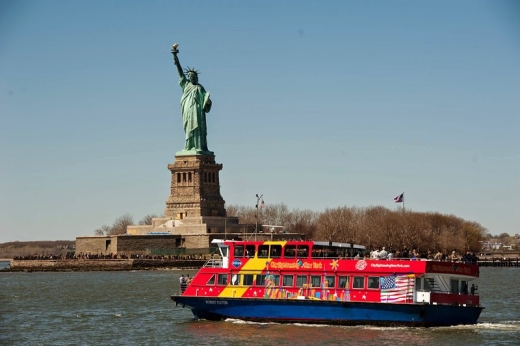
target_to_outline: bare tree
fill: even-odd
[[[99,228],[95,230],[95,235],[101,236],[106,235],[108,235],[110,232],[111,227],[107,225],[104,225]]]
[[[320,213],[308,210],[298,211],[300,210],[296,210],[292,212],[292,222],[287,226],[287,230],[292,233],[297,233],[302,234],[308,239],[313,239],[316,235],[318,220]]]
[[[286,205],[282,203],[282,204],[269,205],[262,209],[261,216],[262,223],[265,224],[285,227],[291,224],[292,218],[292,214]]]
[[[251,224],[256,222],[256,208],[247,206],[230,205],[226,209],[228,215],[238,217],[240,221],[240,223],[247,224]]]
[[[238,206],[236,205],[230,205],[226,207],[226,212],[228,216],[236,216],[238,211]]]
[[[148,215],[147,215],[140,220],[138,224],[141,225],[152,225],[152,219],[159,217],[155,214],[150,214]]]
[[[339,207],[341,208],[327,209],[318,217],[317,236],[324,240],[329,241],[348,242],[352,237],[349,231],[354,218],[354,213],[352,209],[347,207]]]
[[[476,222],[464,221],[462,228],[463,236],[465,240],[466,251],[477,252],[481,249],[481,241],[484,237],[486,229]]]
[[[127,226],[132,225],[134,224],[133,219],[133,217],[129,214],[127,213],[116,219],[109,232],[109,235],[114,235],[125,234],[127,231]]]

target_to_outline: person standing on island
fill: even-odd
[[[179,83],[183,92],[181,99],[181,110],[184,129],[186,136],[184,152],[192,151],[196,154],[202,152],[208,152],[207,139],[206,114],[211,110],[212,102],[209,97],[210,95],[198,81],[198,72],[191,67],[183,71],[178,58],[179,51],[177,50],[178,44],[174,44],[171,51],[173,55],[175,65],[177,69],[180,78]]]

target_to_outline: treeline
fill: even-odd
[[[75,247],[75,241],[57,240],[59,241],[30,241],[22,242],[18,241],[12,242],[8,242],[0,244],[0,258],[11,258],[23,256],[44,255],[48,255],[61,256],[74,251]]]
[[[281,225],[286,231],[305,234],[309,239],[342,242],[351,242],[364,245],[370,248],[385,246],[389,250],[415,249],[420,253],[434,253],[440,251],[446,254],[454,250],[460,253],[470,252],[479,252],[481,248],[481,242],[486,235],[487,230],[480,224],[454,216],[431,212],[397,211],[380,206],[374,206],[363,208],[345,206],[328,209],[322,212],[316,212],[308,210],[289,210],[285,203],[258,208],[231,205],[227,209],[228,215],[238,216],[241,223],[255,223],[258,216],[258,224]]]
[[[381,247],[385,246],[387,250],[415,249],[422,254],[441,252],[447,254],[455,250],[459,253],[472,252],[479,252],[482,246],[481,241],[487,236],[485,228],[476,222],[468,221],[453,215],[447,215],[434,212],[416,212],[408,210],[393,210],[380,206],[374,206],[362,208],[345,206],[327,209],[321,212],[306,210],[289,209],[284,203],[265,206],[261,208],[233,205],[227,206],[227,215],[239,217],[240,223],[248,224],[271,225],[282,226],[286,232],[304,234],[307,239],[362,244],[368,248]],[[111,226],[105,225],[94,231],[96,235],[108,235],[125,234],[127,226],[134,224],[132,216],[127,213],[116,219]],[[138,224],[142,225],[150,225],[152,220],[156,215],[151,214],[144,217]]]

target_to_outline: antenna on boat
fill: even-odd
[[[255,242],[256,240],[256,235],[258,231],[258,213],[259,203],[263,196],[263,194],[260,195],[260,197],[257,193],[256,196],[257,200],[256,205],[256,212],[255,217],[256,221],[255,228]],[[262,201],[262,206],[263,204],[263,199]]]

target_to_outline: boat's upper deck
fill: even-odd
[[[204,267],[219,267],[237,270],[249,269],[253,270],[267,267],[271,270],[305,269],[315,271],[367,272],[384,274],[411,273],[417,274],[434,273],[444,275],[475,277],[479,275],[478,266],[459,262],[446,262],[421,259],[402,258],[380,259],[370,259],[365,246],[346,243],[295,240],[283,241],[250,241],[214,240],[220,251],[220,259],[211,258]]]

